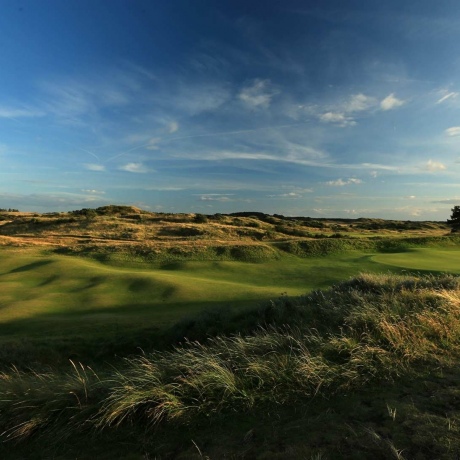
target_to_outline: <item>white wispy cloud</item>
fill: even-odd
[[[147,133],[141,133],[131,132],[123,138],[123,141],[128,144],[132,144],[147,143],[148,139],[152,136]]]
[[[320,121],[327,123],[331,123],[336,124],[341,127],[351,126],[356,125],[355,121],[352,117],[348,116],[343,113],[335,112],[326,112],[319,116]]]
[[[159,142],[161,142],[161,138],[157,137],[158,138],[151,138],[145,147],[146,149],[151,150],[158,150],[160,147],[158,145]]]
[[[288,198],[295,199],[302,198],[302,195],[298,194],[300,193],[292,192],[287,192],[289,193],[277,194],[267,195],[268,197],[273,198],[281,197],[282,198]]]
[[[446,167],[443,163],[435,161],[434,161],[430,159],[426,164],[425,163],[424,169],[429,171],[432,172],[441,171],[446,169]]]
[[[353,209],[346,209],[343,211],[347,214],[352,215],[357,215],[360,211]]]
[[[340,102],[327,106],[323,112],[318,112],[319,108],[314,106],[306,106],[305,111],[315,114],[321,122],[335,124],[341,127],[352,126],[357,124],[354,115],[360,112],[364,112],[369,111],[378,105],[378,99],[361,93],[350,95],[344,102]]]
[[[85,163],[84,166],[87,170],[94,171],[105,171],[105,166],[100,164],[89,163]]]
[[[460,135],[460,126],[455,126],[449,128],[444,131],[447,135],[452,137]]]
[[[43,212],[65,210],[85,207],[89,206],[94,207],[105,205],[108,200],[102,197],[92,195],[73,193],[68,193],[62,192],[60,193],[42,193],[20,194],[0,193],[0,200],[9,204],[7,205],[22,210]]]
[[[180,155],[182,158],[186,156],[190,159],[194,159],[210,161],[221,160],[233,160],[240,159],[238,160],[268,161],[292,163],[297,164],[313,166],[324,166],[323,162],[320,161],[320,157],[301,156],[294,154],[283,156],[261,151],[257,152],[226,151],[211,151],[207,153],[201,152],[195,156],[190,154],[186,155]]]
[[[355,178],[350,178],[346,180],[344,180],[340,178],[340,179],[328,181],[327,180],[326,184],[332,186],[343,186],[353,184],[361,184],[362,182],[362,180]]]
[[[279,92],[274,89],[270,81],[270,80],[255,79],[252,84],[244,87],[238,95],[239,99],[252,108],[267,108],[270,106],[273,96]]]
[[[351,96],[349,100],[343,105],[343,110],[346,112],[357,112],[364,111],[368,110],[373,107],[378,103],[376,98],[364,95],[366,94],[359,93]]]
[[[279,140],[279,144],[282,151],[287,153],[286,160],[294,162],[298,160],[303,161],[301,160],[326,159],[328,155],[321,150],[308,146],[282,139],[283,140]]]
[[[234,196],[234,194],[227,194],[212,193],[208,194],[203,194],[199,195],[199,200],[202,201],[213,201],[224,202],[233,201],[232,196]]]
[[[348,184],[348,182],[343,180],[344,179],[339,179],[335,180],[327,181],[326,184],[332,186],[344,186]]]
[[[403,105],[404,105],[405,101],[397,98],[394,94],[395,93],[391,93],[390,95],[385,98],[380,102],[380,106],[382,110],[386,111],[394,109]]]
[[[41,117],[47,114],[43,111],[38,109],[25,107],[23,108],[19,108],[3,106],[0,106],[0,118],[26,118]]]
[[[100,102],[100,95],[94,85],[86,84],[81,81],[55,81],[53,82],[47,82],[42,84],[46,99],[45,105],[47,112],[51,113],[57,117],[62,119],[75,118],[90,113],[96,113]]]
[[[320,215],[324,215],[330,213],[331,211],[330,209],[326,208],[313,208],[313,211],[318,214]]]
[[[385,170],[388,171],[397,171],[401,170],[401,167],[389,165],[385,165],[372,163],[362,163],[358,165],[353,166],[365,169]],[[377,171],[372,171],[371,174],[372,177],[377,177],[378,174]],[[346,165],[341,166],[346,168]]]
[[[119,167],[119,169],[127,172],[136,173],[146,173],[150,171],[146,166],[141,163],[136,163],[132,162],[124,165]]]
[[[168,186],[163,186],[159,185],[161,186],[152,186],[143,188],[143,190],[150,191],[172,191],[170,192],[177,191],[181,191],[186,189],[184,187]]]
[[[460,201],[460,198],[455,198],[451,199],[446,199],[434,201],[431,202],[433,203],[445,204],[452,205],[459,205]]]
[[[152,81],[157,81],[158,79],[157,75],[149,69],[143,66],[134,63],[130,61],[125,61],[124,63],[128,69],[129,69],[146,79]]]
[[[169,123],[168,128],[168,133],[172,134],[173,133],[177,132],[179,129],[179,123],[175,122],[177,121],[173,121]]]
[[[161,96],[156,96],[162,105],[166,107],[169,111],[171,107],[174,109],[191,116],[210,111],[216,110],[230,100],[231,96],[230,88],[228,84],[217,81],[173,82],[163,89]]]
[[[86,193],[95,194],[103,194],[107,193],[105,191],[101,191],[94,189],[82,189],[81,191]]]
[[[281,186],[281,189],[290,190],[289,194],[293,192],[298,194],[307,193],[311,193],[314,191],[313,188],[295,187],[294,187],[290,185],[286,186]]]

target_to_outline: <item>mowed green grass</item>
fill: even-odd
[[[379,254],[372,257],[372,260],[380,264],[411,270],[416,270],[434,272],[447,272],[456,274],[460,274],[460,249],[454,248],[450,249],[416,248],[401,253]]]
[[[260,263],[232,262],[175,262],[161,268],[148,266],[137,268],[108,265],[90,259],[45,253],[35,249],[2,249],[0,253],[0,333],[3,338],[23,336],[37,338],[81,336],[102,337],[137,330],[163,327],[201,310],[226,306],[238,308],[248,307],[284,294],[292,296],[300,295],[314,289],[324,288],[362,272],[385,272],[405,269],[450,271],[460,273],[460,265],[457,261],[460,251],[424,249],[398,254],[369,254],[358,252],[315,258],[302,259],[285,253],[279,260]]]

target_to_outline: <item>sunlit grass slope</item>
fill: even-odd
[[[320,257],[300,257],[280,251],[277,259],[258,263],[231,261],[178,261],[156,265],[138,263],[130,267],[128,263],[106,264],[94,259],[60,255],[33,248],[3,248],[0,259],[0,330],[2,336],[53,337],[75,335],[106,336],[153,327],[161,327],[200,310],[224,306],[247,307],[282,294],[296,296],[317,288],[324,288],[363,271],[374,272],[400,271],[404,270],[460,273],[460,250],[454,248],[416,248],[393,253],[379,253],[352,251]]]
[[[448,250],[444,249],[422,248],[416,248],[402,252],[387,254],[379,254],[371,257],[376,263],[413,270],[448,272],[453,273],[460,274],[460,251],[457,247]]]
[[[111,335],[115,330],[132,329],[164,325],[199,310],[222,305],[239,306],[249,306],[269,298],[274,298],[286,293],[293,296],[302,294],[311,289],[326,286],[364,270],[376,270],[379,266],[362,253],[354,253],[331,257],[303,259],[287,254],[274,261],[262,263],[252,263],[232,261],[206,262],[175,262],[159,268],[146,265],[141,268],[129,268],[104,264],[91,259],[45,253],[32,249],[2,249],[0,261],[0,327],[3,337],[13,334],[32,336],[65,336],[69,334]]]

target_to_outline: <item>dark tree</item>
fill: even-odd
[[[460,231],[460,206],[454,206],[452,209],[451,219],[446,222],[452,226],[452,232],[456,232]]]

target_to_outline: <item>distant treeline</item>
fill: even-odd
[[[18,209],[8,208],[9,209],[4,208],[0,208],[0,212],[19,212],[19,210]]]

